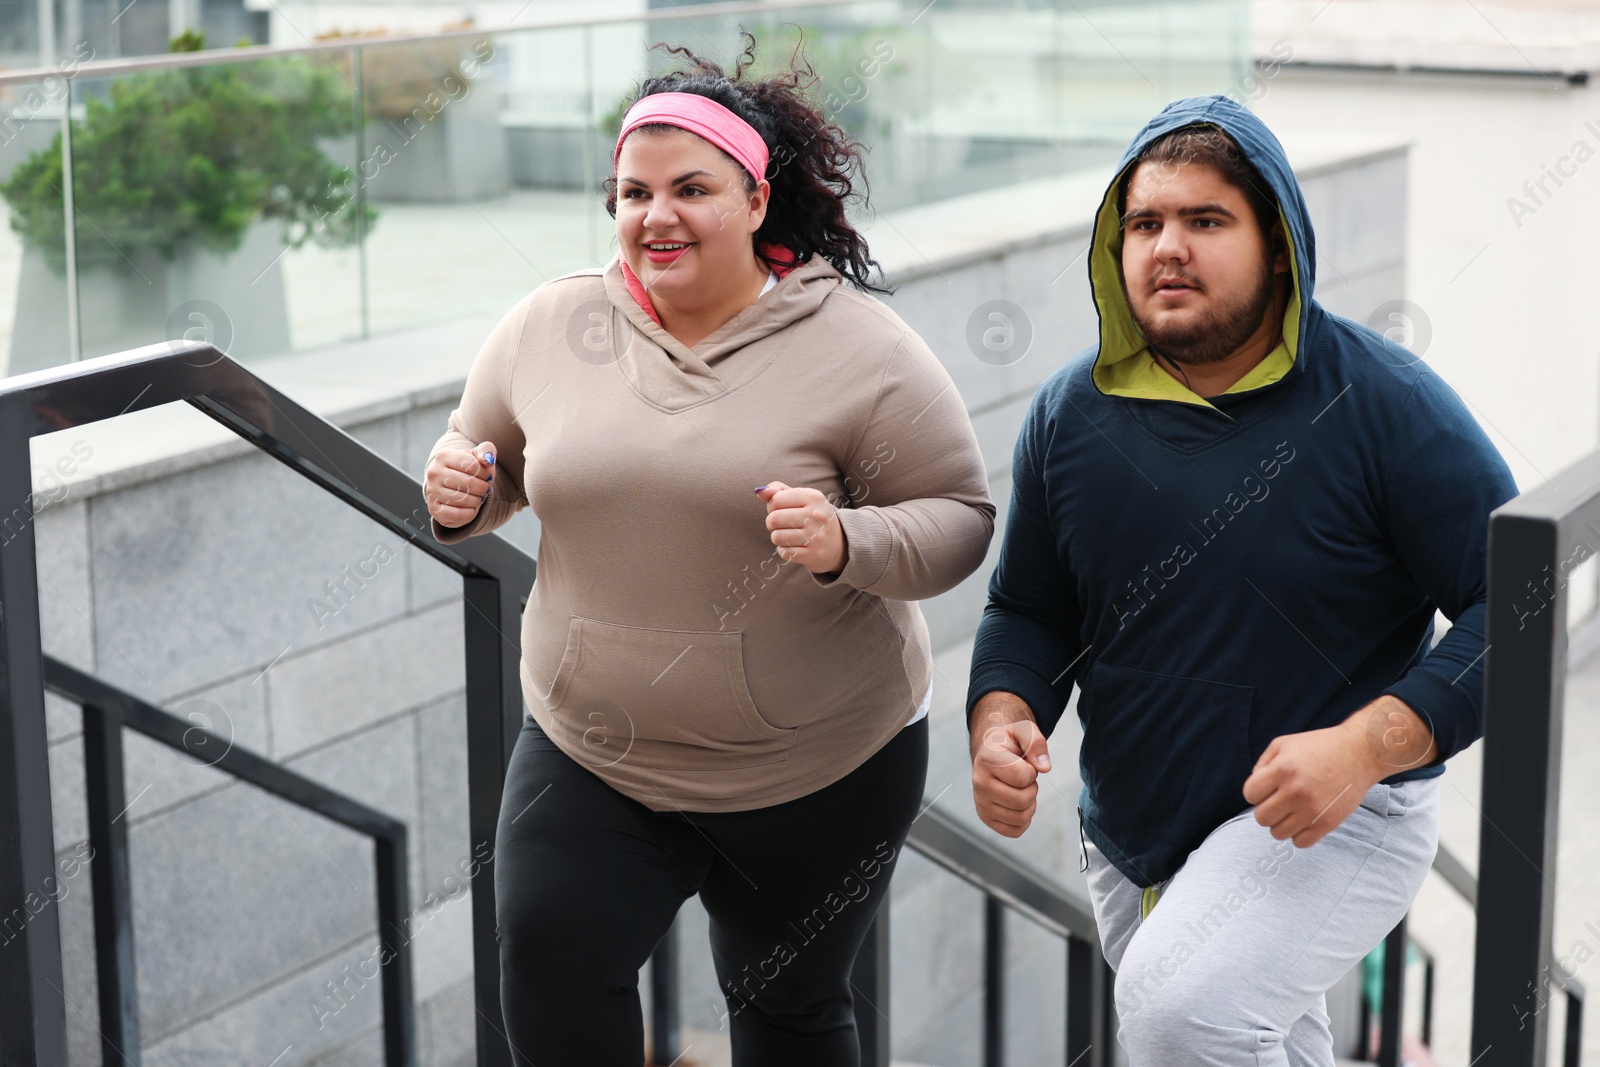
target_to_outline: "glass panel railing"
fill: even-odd
[[[69,284],[61,130],[68,93],[64,79],[58,78],[0,86],[0,196],[10,208],[7,225],[0,227],[0,375],[13,375],[71,360],[74,347],[69,332],[74,291]]]
[[[590,121],[584,69],[586,28],[466,37],[362,49],[363,90],[367,115],[364,174],[370,199],[381,218],[367,240],[369,329],[376,334],[471,315],[501,313],[544,281],[600,261],[603,211],[593,191],[601,179],[598,132]]]
[[[351,198],[352,77],[337,62],[317,56],[293,56],[76,80],[72,90],[83,111],[74,117],[71,156],[82,358],[175,338],[206,339],[239,358],[273,355],[360,335],[359,244],[363,227],[359,197]],[[291,284],[303,279],[302,260],[317,264],[314,286]]]
[[[29,67],[39,63],[41,56],[39,36],[39,6],[36,0],[0,0],[0,69]]]
[[[622,109],[643,78],[684,62],[656,43],[684,46],[731,69],[739,60],[742,29],[756,37],[755,74],[785,66],[799,47],[817,74],[811,95],[827,115],[865,145],[871,204],[852,207],[860,222],[934,202],[1112,164],[1137,126],[1175,96],[1238,89],[1248,44],[1245,0],[1104,0],[1098,3],[863,0],[730,13],[683,4],[652,17],[453,34],[403,41],[325,38],[294,55],[169,57],[146,66],[54,79],[54,100],[37,85],[0,78],[0,106],[25,116],[0,127],[0,177],[25,176],[0,187],[12,224],[0,238],[0,346],[13,372],[175,337],[204,337],[245,361],[502,311],[546,279],[608,261],[616,246],[603,192]],[[67,152],[56,139],[69,85],[73,120]],[[64,210],[69,172],[74,211]]]

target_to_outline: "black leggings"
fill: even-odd
[[[927,719],[905,727],[859,768],[835,783],[793,801],[754,810],[718,813],[656,812],[616,791],[556,747],[531,718],[526,720],[510,759],[497,833],[494,873],[501,972],[501,1005],[517,1067],[639,1067],[643,1062],[643,1021],[637,985],[639,971],[687,898],[698,892],[709,915],[711,944],[736,1066],[855,1067],[860,1061],[849,974],[878,908],[887,899],[890,877],[922,799],[928,755]],[[669,1063],[682,1050],[663,1050],[657,1059]]]

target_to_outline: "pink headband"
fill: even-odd
[[[637,127],[650,123],[666,123],[695,133],[725,151],[736,160],[757,180],[764,179],[769,159],[769,152],[760,134],[735,113],[713,100],[697,94],[681,92],[662,92],[643,97],[632,106],[624,117],[613,159],[615,166],[624,138]]]

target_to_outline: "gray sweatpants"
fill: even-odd
[[[1391,931],[1417,895],[1437,849],[1439,777],[1371,788],[1350,818],[1306,850],[1273,838],[1249,808],[1213,831],[1171,879],[1150,891],[1125,878],[1091,842],[1087,842],[1089,891],[1106,959],[1116,972],[1115,993],[1120,1039],[1134,1067],[1242,1067],[1333,1067],[1334,1057],[1324,994]]]

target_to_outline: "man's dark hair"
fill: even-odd
[[[1125,217],[1127,189],[1138,166],[1145,163],[1179,165],[1189,163],[1208,164],[1221,173],[1225,180],[1244,195],[1258,222],[1263,241],[1267,241],[1273,226],[1279,219],[1277,200],[1269,185],[1247,158],[1237,142],[1224,131],[1214,126],[1202,125],[1182,128],[1163,135],[1147,145],[1125,171],[1119,183],[1117,207],[1119,219]]]

